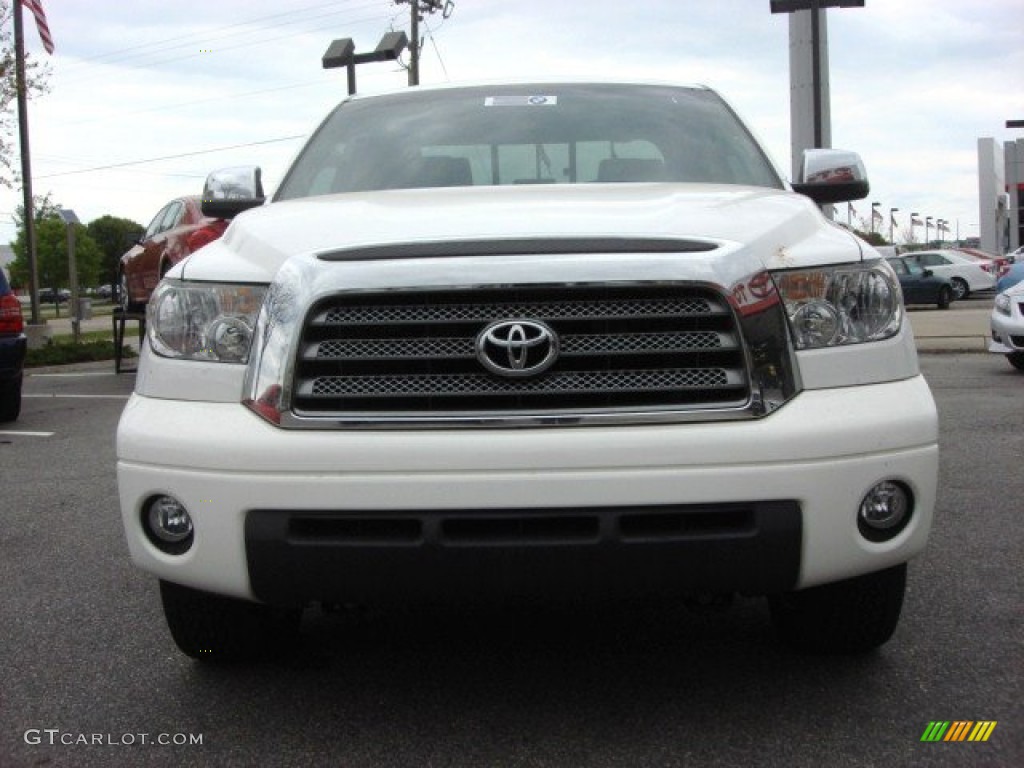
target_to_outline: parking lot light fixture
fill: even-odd
[[[324,69],[343,67],[347,67],[348,94],[353,95],[356,91],[355,67],[359,64],[371,62],[396,60],[408,44],[408,39],[404,31],[386,33],[381,39],[373,52],[355,54],[355,47],[351,38],[344,38],[333,40],[322,58],[322,65]]]

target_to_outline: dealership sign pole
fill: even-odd
[[[791,118],[791,142],[793,178],[798,178],[803,150],[810,148],[826,148],[831,146],[827,25],[824,10],[830,7],[863,7],[866,0],[770,0],[771,13],[790,13],[789,39],[790,43]]]

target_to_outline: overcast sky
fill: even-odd
[[[126,4],[88,0],[43,0],[57,50],[46,56],[29,13],[25,20],[27,49],[50,66],[50,92],[29,104],[34,190],[75,211],[83,223],[109,213],[146,224],[166,201],[181,194],[198,194],[209,170],[237,164],[260,164],[271,192],[304,138],[346,93],[344,70],[323,71],[320,58],[333,38],[352,37],[359,51],[372,49],[385,31],[408,28],[409,7],[389,0],[138,0]],[[871,200],[900,210],[895,219],[903,227],[911,211],[947,221],[964,236],[978,235],[977,138],[994,137],[1000,142],[1024,135],[1004,126],[1007,119],[1024,119],[1024,0],[867,0],[864,8],[829,10],[833,146],[860,151],[872,182],[871,198],[854,206],[865,217]],[[790,170],[788,18],[769,13],[769,0],[456,0],[447,21],[438,13],[426,18],[421,83],[485,79],[592,75],[708,84],[722,92],[752,126],[785,174]],[[367,64],[357,71],[360,93],[404,87],[407,74],[393,64]],[[11,216],[21,191],[0,190],[0,243],[14,238]]]

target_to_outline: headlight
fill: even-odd
[[[1010,298],[1006,293],[998,294],[995,300],[995,307],[996,311],[1007,316],[1011,316],[1011,302]]]
[[[901,294],[895,274],[884,260],[842,266],[775,272],[773,276],[784,303],[797,349],[811,349],[876,341],[892,337],[899,331],[902,320]]]
[[[165,357],[214,362],[243,363],[247,361],[256,319],[266,292],[266,286],[193,282],[165,279],[158,286],[149,302],[147,316],[149,342],[154,352]]]

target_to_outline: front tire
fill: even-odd
[[[951,280],[954,298],[958,301],[961,301],[969,297],[970,291],[968,284],[963,278],[955,277]]]
[[[165,617],[172,636],[179,649],[188,656],[204,662],[223,663],[259,660],[283,655],[295,643],[301,618],[301,609],[282,609],[205,592],[160,580],[160,589]]]
[[[948,286],[942,286],[939,293],[937,305],[939,309],[948,309],[953,300],[953,290]]]
[[[777,632],[785,643],[803,652],[825,654],[859,654],[871,651],[889,640],[898,624],[905,593],[907,566],[903,564],[886,570],[834,583],[770,597],[771,618]]]
[[[1006,355],[1007,359],[1012,366],[1018,370],[1024,371],[1024,352],[1013,352]]]

